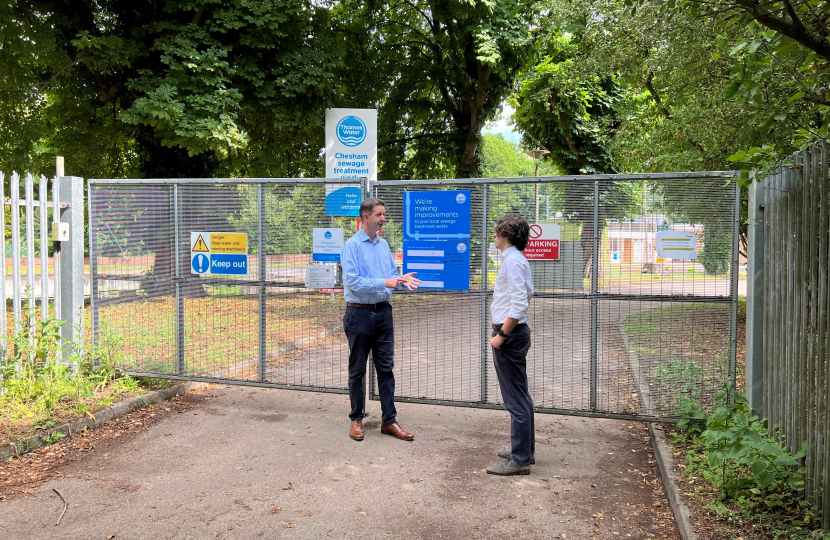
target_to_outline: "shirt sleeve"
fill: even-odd
[[[377,293],[382,292],[386,289],[385,284],[385,279],[380,278],[376,279],[364,277],[360,277],[360,246],[358,242],[351,241],[346,243],[341,253],[341,265],[343,272],[343,276],[344,284],[349,290],[364,293]]]
[[[389,278],[399,278],[400,274],[398,272],[396,263],[390,249],[389,252],[390,269]]]
[[[506,260],[508,283],[508,291],[507,295],[510,301],[510,307],[508,317],[519,320],[523,320],[526,316],[529,308],[529,297],[528,284],[526,283],[524,273],[518,261]]]

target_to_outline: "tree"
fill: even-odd
[[[536,47],[538,55],[535,62],[524,70],[518,80],[518,89],[511,101],[516,109],[514,117],[517,126],[525,135],[525,146],[533,146],[537,140],[551,152],[547,157],[568,175],[616,173],[611,152],[612,139],[619,122],[617,109],[625,94],[611,73],[584,71],[579,67],[579,61],[586,53],[581,47],[585,21],[572,21],[552,17],[540,33]],[[572,221],[581,222],[581,244],[583,248],[583,269],[586,276],[589,271],[590,254],[594,246],[594,231],[593,218],[595,191],[593,186],[583,182],[566,184],[564,197],[566,213]],[[598,193],[605,218],[626,216],[638,200],[640,191],[629,184],[617,182],[602,182]],[[605,227],[605,220],[601,219],[600,228]]]
[[[17,46],[0,48],[3,63],[17,63],[28,54],[39,61],[19,68],[21,84],[5,92],[10,97],[0,104],[5,115],[31,113],[29,122],[37,125],[29,137],[4,153],[18,162],[45,165],[58,151],[69,158],[70,172],[87,176],[212,176],[221,169],[232,170],[242,165],[228,158],[243,156],[262,172],[271,167],[299,170],[309,165],[280,166],[263,157],[266,148],[293,146],[294,140],[321,129],[323,109],[332,95],[332,72],[340,58],[336,41],[327,30],[332,26],[328,7],[302,0],[219,1],[151,0],[139,6],[125,0],[65,2],[38,0],[29,3],[15,2],[3,12],[5,33]],[[295,162],[309,157],[307,153],[283,152]],[[32,33],[36,31],[39,45],[30,45]],[[315,155],[310,168],[319,168],[319,155]],[[251,129],[259,132],[256,141],[250,138]]]
[[[727,59],[729,67],[728,83],[722,97],[734,101],[737,107],[746,111],[749,125],[763,132],[762,136],[735,152],[730,159],[743,165],[745,169],[759,167],[763,169],[773,167],[779,159],[816,138],[826,138],[830,132],[828,125],[829,96],[827,82],[830,75],[830,6],[825,2],[760,2],[756,0],[668,0],[657,4],[663,6],[667,16],[678,15],[709,20],[717,30],[715,42],[720,50],[714,57]],[[737,41],[729,38],[734,26],[744,33]]]
[[[512,88],[514,77],[524,63],[532,45],[530,23],[534,20],[536,4],[529,0],[436,0],[423,4],[407,1],[384,2],[351,0],[340,6],[348,46],[347,69],[350,101],[376,103],[379,107],[379,132],[384,135],[379,144],[381,166],[379,178],[447,176],[478,176],[477,152],[482,127],[493,117]]]

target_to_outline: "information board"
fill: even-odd
[[[469,241],[404,241],[404,254],[403,273],[417,272],[417,278],[422,281],[420,288],[455,290],[469,290],[470,246]]]
[[[344,243],[344,231],[340,228],[313,228],[313,237],[312,260],[320,262],[339,262],[341,253]]]
[[[421,288],[452,290],[468,290],[470,278],[470,190],[453,190],[451,191],[430,191],[404,192],[404,210],[403,273],[417,272],[417,278],[422,281]]]
[[[686,260],[696,259],[697,255],[697,237],[693,232],[679,231],[661,231],[656,234],[655,243],[658,257]]]
[[[378,152],[377,147],[377,109],[332,108],[325,111],[326,147],[325,151],[326,167],[326,178],[341,178],[356,179],[365,178],[372,182],[377,179]],[[359,216],[359,207],[362,199],[359,185],[327,184],[325,214],[332,216]]]
[[[465,240],[470,238],[470,190],[456,190],[454,191],[442,191],[404,192],[404,219],[405,223],[404,240]]]
[[[306,268],[305,288],[330,288],[334,286],[335,280],[335,274],[336,270],[334,265],[326,264],[320,265],[308,265]]]

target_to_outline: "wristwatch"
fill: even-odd
[[[497,331],[497,335],[504,337],[506,337],[506,335],[501,328]]]

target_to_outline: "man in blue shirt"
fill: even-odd
[[[406,441],[414,441],[414,435],[404,430],[397,424],[394,397],[395,384],[393,371],[394,335],[392,308],[389,302],[393,290],[402,286],[412,289],[417,288],[421,281],[415,278],[413,273],[400,276],[387,242],[378,235],[385,220],[385,203],[379,199],[370,198],[363,201],[360,208],[361,229],[346,242],[341,252],[341,264],[343,271],[344,293],[347,305],[343,321],[345,332],[349,342],[349,391],[351,404],[349,437],[360,442],[364,437],[362,420],[365,415],[364,381],[367,368],[368,355],[371,350],[377,374],[382,414],[381,432]]]

